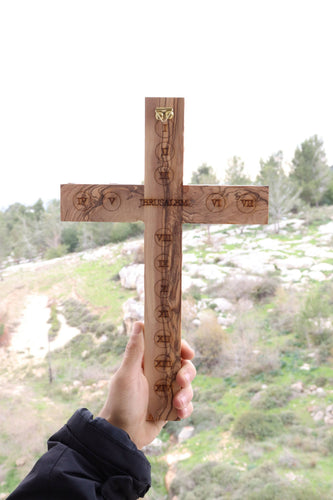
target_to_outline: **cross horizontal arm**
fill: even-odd
[[[149,198],[144,196],[144,185],[101,185],[79,184],[63,184],[61,188],[61,220],[68,221],[125,222],[145,221],[144,208],[152,210],[157,208],[176,207],[182,207],[182,223],[219,224],[267,224],[268,218],[268,186],[229,186],[195,185],[183,186],[183,193],[182,198]]]
[[[268,220],[268,201],[269,191],[268,186],[226,186],[204,185],[189,185],[183,187],[183,197],[185,201],[183,208],[182,219],[183,223],[218,224],[267,224]]]
[[[61,186],[61,220],[66,221],[85,221],[108,222],[135,222],[143,219],[143,206],[141,201],[144,197],[144,185],[115,185],[65,184]]]

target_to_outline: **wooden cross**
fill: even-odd
[[[61,186],[61,220],[66,221],[82,221],[123,222],[144,221],[145,307],[144,319],[145,325],[145,342],[144,369],[150,388],[148,420],[173,420],[177,418],[172,403],[173,397],[179,389],[175,379],[180,366],[181,330],[182,223],[201,224],[265,224],[268,220],[268,187],[250,186],[183,185],[184,98],[146,98],[145,109],[145,185],[95,185],[69,184]]]

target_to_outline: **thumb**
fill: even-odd
[[[127,371],[132,370],[136,371],[142,369],[142,363],[144,352],[144,343],[143,328],[143,324],[139,322],[134,322],[133,328],[131,336],[127,344],[124,357],[122,363],[122,367],[126,369]]]

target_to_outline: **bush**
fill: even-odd
[[[131,237],[134,237],[144,233],[144,224],[140,222],[135,223],[113,223],[110,229],[109,242],[116,243],[121,242]]]
[[[69,299],[62,303],[62,310],[68,324],[71,326],[79,328],[83,333],[87,331],[95,331],[97,327],[96,323],[99,316],[91,314],[84,304],[74,299]]]
[[[288,290],[281,287],[276,290],[276,298],[274,307],[270,314],[269,318],[271,327],[275,330],[280,334],[287,334],[292,333],[295,321],[295,317],[299,312],[300,305],[299,304],[299,299],[294,290]]]
[[[288,387],[278,386],[269,386],[268,388],[258,393],[258,397],[252,401],[252,405],[256,408],[264,409],[267,410],[284,406],[287,404],[291,397],[291,392]]]
[[[278,435],[283,429],[281,418],[275,414],[269,414],[263,413],[257,410],[249,410],[239,416],[235,423],[233,433],[235,436],[250,440],[261,440]]]
[[[325,283],[311,289],[305,297],[300,311],[296,319],[295,329],[298,340],[309,348],[317,346],[320,356],[320,361],[326,361],[331,354],[331,350],[333,346],[333,320],[332,316],[333,296],[333,287],[332,283]]]
[[[110,334],[106,340],[100,344],[96,351],[95,351],[97,355],[99,355],[112,352],[112,353],[117,355],[121,355],[124,353],[127,343],[128,339],[129,338],[125,335]]]
[[[51,325],[48,332],[48,337],[49,341],[51,341],[55,339],[59,331],[61,326],[60,322],[58,318],[56,305],[52,303],[50,313],[50,317],[48,321]]]
[[[256,285],[252,291],[251,296],[256,302],[263,302],[269,298],[275,295],[280,281],[278,277],[274,275],[268,274],[262,278]]]
[[[227,338],[223,329],[218,323],[216,315],[211,311],[206,311],[201,317],[201,323],[197,330],[194,333],[191,340],[193,342],[196,352],[196,356],[194,360],[198,369],[203,373],[209,373],[217,366],[221,363],[221,359],[224,346],[227,342]]]
[[[221,500],[232,493],[237,487],[240,475],[240,471],[235,467],[214,462],[206,462],[208,463],[196,465],[191,471],[181,471],[172,482],[169,493],[171,497],[176,496],[183,500],[196,500],[200,499],[213,500]]]
[[[170,421],[164,426],[165,431],[172,435],[178,435],[181,431],[183,427],[190,425],[194,426],[196,433],[216,427],[217,427],[220,422],[220,417],[214,409],[205,405],[195,405],[195,411],[186,420],[178,421]]]
[[[68,253],[68,248],[66,245],[62,244],[55,247],[49,248],[45,251],[44,258],[48,260],[61,257]]]

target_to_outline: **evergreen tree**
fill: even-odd
[[[296,148],[292,163],[293,167],[291,173],[291,177],[301,189],[301,198],[308,204],[318,206],[322,199],[326,190],[330,175],[322,140],[316,134],[303,142],[300,146]]]
[[[283,216],[285,216],[296,206],[300,191],[291,180],[286,175],[282,167],[283,159],[283,155],[280,150],[278,153],[271,155],[265,163],[262,159],[260,162],[260,172],[257,178],[256,182],[265,185],[269,185],[269,214],[275,225],[276,231],[279,231],[279,224]]]
[[[219,180],[218,180],[214,171],[212,167],[207,165],[208,164],[204,163],[200,166],[199,166],[197,170],[192,173],[191,182],[189,183],[194,184],[219,184]]]
[[[228,160],[228,166],[225,173],[224,183],[228,185],[248,185],[252,184],[251,178],[247,176],[244,171],[244,163],[239,156],[232,156],[234,157]]]

